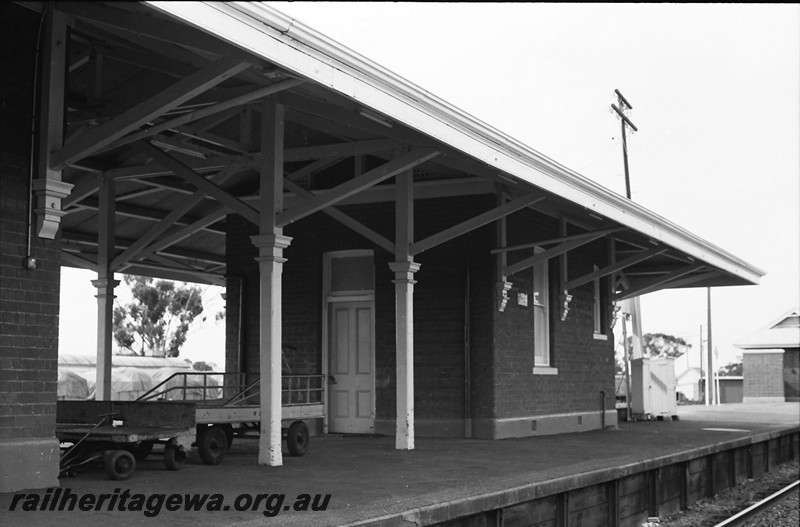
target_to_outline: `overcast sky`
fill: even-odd
[[[800,5],[681,4],[651,4],[411,3],[267,2],[286,13],[564,165],[622,195],[625,191],[619,122],[610,109],[618,88],[632,104],[631,119],[639,129],[628,141],[633,200],[767,272],[760,285],[713,289],[713,339],[723,364],[740,353],[731,345],[800,303]],[[700,325],[706,325],[706,289],[693,289],[642,296],[644,332],[666,332],[687,339],[698,350]]]

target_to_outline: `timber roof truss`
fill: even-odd
[[[281,227],[321,211],[388,251],[395,251],[395,240],[346,214],[341,205],[394,201],[394,175],[413,169],[414,199],[485,194],[497,195],[497,206],[413,243],[408,250],[411,257],[484,225],[498,223],[511,214],[529,208],[558,220],[563,229],[558,238],[532,239],[525,246],[495,248],[503,281],[545,259],[565,259],[570,250],[603,239],[609,248],[609,264],[585,276],[561,276],[564,291],[610,276],[618,299],[670,287],[747,284],[761,272],[747,266],[743,277],[680,247],[671,246],[642,229],[631,227],[488,162],[482,157],[398,119],[284,65],[143,3],[57,2],[48,5],[50,35],[66,34],[66,51],[59,49],[58,38],[44,39],[45,81],[42,109],[63,105],[63,137],[51,129],[41,131],[43,179],[54,178],[72,187],[61,199],[60,223],[64,265],[97,269],[99,260],[101,210],[106,205],[100,190],[110,185],[113,197],[111,271],[224,285],[226,217],[233,212],[258,224],[258,173],[269,160],[258,150],[264,128],[262,104],[268,97],[284,108],[284,209],[276,214]],[[469,134],[476,125],[452,117],[454,109],[433,110],[421,103],[419,108]],[[523,157],[521,146],[491,130],[478,129],[496,147]],[[545,250],[508,266],[505,256],[536,245]],[[414,89],[387,75],[399,94],[408,95]],[[545,166],[547,162],[525,158],[527,164]],[[358,62],[343,53],[335,60]]]

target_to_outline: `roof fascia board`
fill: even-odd
[[[152,1],[145,4],[212,33],[229,42],[353,99],[427,135],[498,169],[580,205],[588,210],[636,230],[647,236],[756,285],[764,272],[629,200],[602,187],[505,135],[375,64],[358,54],[270,7],[259,3],[235,2],[172,2]]]

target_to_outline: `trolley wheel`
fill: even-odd
[[[218,465],[223,459],[228,447],[227,436],[223,428],[217,425],[213,425],[204,429],[197,440],[198,452],[200,457],[205,464],[210,465]]]
[[[153,441],[143,441],[134,447],[130,447],[128,450],[134,457],[137,461],[141,461],[147,458],[151,453],[153,449],[154,443]]]
[[[133,454],[125,450],[116,450],[107,452],[104,458],[104,462],[105,470],[109,477],[114,480],[126,480],[132,475],[136,467],[136,461]]]
[[[169,470],[177,470],[184,465],[188,456],[184,449],[180,446],[171,441],[164,447],[164,465]]]
[[[306,452],[309,445],[310,439],[308,426],[303,421],[295,421],[289,427],[286,438],[288,450],[294,456],[303,456]]]
[[[227,440],[227,449],[231,448],[234,438],[234,433],[232,424],[227,423],[225,424],[219,425],[225,433]]]

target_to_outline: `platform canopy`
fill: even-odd
[[[593,275],[569,278],[567,289],[603,276],[614,275],[620,299],[666,288],[757,284],[764,272],[646,209],[563,166],[317,32],[263,4],[252,2],[60,2],[53,4],[66,31],[65,74],[53,67],[43,75],[53,116],[63,92],[63,138],[54,130],[42,130],[49,153],[47,176],[34,187],[40,197],[61,199],[60,212],[39,206],[39,234],[60,222],[64,265],[98,269],[98,239],[112,244],[110,271],[224,285],[226,216],[235,213],[256,224],[259,216],[259,168],[266,162],[260,152],[263,100],[270,97],[284,109],[283,208],[275,219],[279,228],[322,210],[377,245],[393,252],[395,243],[336,208],[347,204],[394,201],[394,174],[414,169],[413,199],[496,193],[506,208],[480,212],[473,221],[414,244],[410,256],[527,206],[569,223],[571,233],[555,240],[530,239],[548,249],[547,257],[558,256],[599,237],[614,240],[611,263]],[[509,276],[525,266],[503,269]]]

